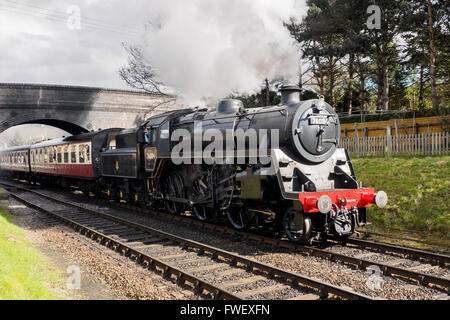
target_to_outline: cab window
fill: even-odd
[[[169,122],[167,121],[161,126],[160,131],[160,139],[169,139]]]
[[[154,128],[152,128],[151,135],[151,144],[154,145],[156,144],[157,138],[157,133],[158,131],[156,127]]]
[[[146,128],[144,132],[144,136],[145,142],[146,144],[150,144],[151,138],[152,129],[150,128]]]

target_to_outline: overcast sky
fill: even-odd
[[[126,63],[127,55],[122,46],[122,42],[139,43],[143,36],[143,28],[149,8],[144,0],[131,0],[127,1],[111,0],[106,1],[94,0],[39,0],[35,1],[15,0],[0,0],[0,70],[0,82],[61,84],[95,86],[115,88],[127,88],[117,74],[117,70]],[[80,12],[80,29],[77,28],[77,12]]]
[[[140,43],[143,38],[143,30],[149,8],[144,0],[119,1],[115,0],[102,1],[96,0],[39,0],[35,1],[15,0],[0,0],[0,82],[56,84],[76,85],[115,88],[128,88],[117,74],[118,69],[126,63],[127,55],[121,43]],[[11,128],[0,135],[0,149],[12,138],[18,135],[24,139],[36,139],[40,137],[58,137],[66,133],[59,129],[41,125],[27,125]],[[77,15],[78,9],[80,14],[80,29],[77,28]]]
[[[175,89],[177,93],[191,103],[212,97],[221,98],[236,90],[243,92],[259,91],[265,78],[273,79],[281,75],[287,79],[297,77],[299,53],[294,41],[282,24],[292,16],[300,17],[306,10],[305,0],[166,0],[0,0],[0,82],[75,85],[125,89],[129,88],[118,74],[118,70],[127,63],[127,53],[121,44],[143,45],[145,57],[158,72],[163,82]],[[52,137],[62,135],[61,131],[54,129],[44,130],[42,126],[29,126],[27,130],[20,128],[12,128],[0,136],[0,144],[17,134],[27,139],[42,135]]]

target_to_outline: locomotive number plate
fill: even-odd
[[[327,117],[315,116],[309,118],[309,124],[312,125],[326,125],[328,121],[328,119]]]

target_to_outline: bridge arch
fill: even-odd
[[[76,134],[88,131],[116,127],[130,128],[137,125],[150,116],[173,109],[175,105],[175,98],[159,96],[137,91],[109,89],[85,87],[30,84],[10,84],[0,83],[0,133],[12,127],[23,124],[45,124],[62,129],[72,134]]]

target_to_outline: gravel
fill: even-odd
[[[14,208],[10,209],[16,223],[27,231],[27,237],[31,244],[40,250],[55,264],[59,265],[63,278],[68,266],[74,264],[79,266],[82,272],[81,288],[80,292],[69,291],[68,299],[144,299],[149,300],[202,299],[191,291],[180,287],[173,282],[166,280],[158,274],[140,266],[129,259],[101,245],[94,241],[75,232],[71,229],[63,225],[50,226],[41,220],[37,212],[22,205],[11,198],[10,203]]]
[[[99,206],[94,204],[84,203],[86,207],[93,209],[100,209],[104,212],[158,229],[229,251],[293,272],[318,279],[335,285],[353,289],[358,292],[375,298],[388,299],[433,299],[438,296],[442,296],[442,292],[432,288],[412,285],[407,281],[382,275],[375,276],[370,272],[352,269],[343,264],[315,257],[292,253],[286,250],[247,243],[219,233],[205,230],[199,230],[194,227],[178,222],[170,222],[147,214],[137,213],[123,209],[108,208],[103,205]],[[392,260],[392,256],[384,254],[376,254],[369,258],[381,262]],[[349,250],[354,254],[361,254],[369,252],[350,248],[335,246],[328,250]],[[66,195],[65,199],[73,201],[73,195]],[[195,263],[180,265],[184,267],[193,267]],[[49,191],[41,191],[49,194],[54,195]],[[448,274],[448,269],[443,271]],[[62,193],[57,195],[61,197]]]

